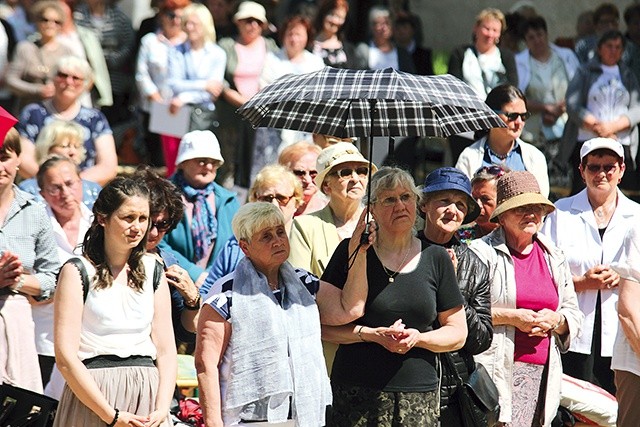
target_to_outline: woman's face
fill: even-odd
[[[146,247],[147,251],[153,251],[164,237],[167,232],[168,232],[169,228],[168,218],[169,218],[168,212],[164,211],[150,219],[152,224],[150,224]]]
[[[587,160],[585,166],[580,165],[580,172],[587,188],[588,193],[604,193],[608,194],[617,191],[617,187],[624,174],[625,168],[624,162],[621,166],[618,157],[614,155],[598,155],[588,154],[586,158]]]
[[[610,39],[603,43],[597,48],[597,52],[599,57],[602,64],[608,66],[614,66],[621,60],[624,49],[623,43],[622,39],[618,38],[619,39]]]
[[[540,58],[549,50],[548,36],[546,31],[542,28],[535,29],[531,27],[526,33],[524,37],[525,43],[531,54],[535,58]]]
[[[263,273],[278,267],[284,263],[289,257],[290,247],[288,238],[284,224],[273,227],[267,227],[254,233],[249,242],[242,240],[239,242],[240,246],[247,258],[251,260],[255,268],[259,271]]]
[[[208,158],[196,158],[194,159],[190,159],[185,161],[180,164],[180,169],[182,170],[184,178],[189,185],[195,188],[203,188],[213,182],[216,176],[217,170],[219,166],[219,162],[216,160]]]
[[[343,203],[350,201],[360,201],[364,197],[366,187],[368,182],[368,178],[367,174],[361,174],[357,173],[357,169],[366,166],[358,162],[347,162],[335,166],[325,177],[323,185],[324,193],[329,197],[332,202]],[[349,169],[352,169],[352,174],[344,177],[339,176],[339,171],[345,171]]]
[[[5,188],[5,187],[13,185],[16,174],[20,164],[20,160],[18,155],[14,152],[9,150],[0,150],[0,188]]]
[[[115,251],[122,250],[130,250],[136,247],[143,239],[147,231],[149,224],[149,204],[148,199],[138,196],[133,196],[127,198],[118,209],[113,212],[108,218],[98,218],[99,223],[104,227],[105,241],[105,247],[111,248]]]
[[[501,34],[502,26],[501,22],[499,20],[492,18],[486,18],[474,27],[475,45],[478,50],[483,53],[494,47],[498,42]]]
[[[425,214],[426,224],[427,227],[435,227],[439,232],[453,235],[461,225],[468,211],[467,202],[467,197],[459,191],[440,191],[430,196],[428,200],[420,209]]]
[[[75,140],[68,137],[64,137],[57,141],[50,147],[49,152],[50,155],[59,155],[67,157],[73,161],[76,165],[80,164],[81,160],[81,154],[83,147],[83,141]]]
[[[332,10],[324,17],[323,22],[323,31],[328,34],[333,35],[337,34],[342,26],[344,25],[346,19],[347,13],[346,9],[342,8],[337,8]]]
[[[318,155],[315,153],[310,152],[305,154],[290,164],[290,169],[301,181],[303,189],[303,198],[307,203],[318,190],[318,188],[314,182],[314,178],[318,173],[316,167],[316,163]]]
[[[183,11],[182,7],[177,9],[169,9],[162,12],[160,22],[162,30],[164,34],[167,38],[171,38],[177,36],[182,30],[181,22]]]
[[[258,39],[262,35],[263,27],[263,23],[257,19],[253,18],[248,18],[236,21],[236,26],[238,29],[239,35],[243,42],[247,44],[252,42]]]
[[[285,219],[285,224],[288,224],[292,220],[297,209],[296,200],[294,196],[294,189],[289,182],[283,181],[269,185],[256,189],[256,199],[260,201],[272,203],[280,209]]]
[[[205,39],[205,35],[204,26],[202,22],[196,13],[191,13],[187,18],[184,24],[184,31],[186,32],[188,40],[191,44],[198,43],[202,43]]]
[[[294,58],[304,51],[308,43],[308,34],[304,25],[300,24],[296,24],[291,26],[285,31],[283,39],[283,45],[289,58]]]
[[[507,126],[506,128],[497,128],[492,130],[492,132],[500,133],[504,133],[512,140],[519,138],[522,133],[525,123],[521,116],[517,116],[514,120],[510,120],[506,115],[510,113],[518,113],[522,114],[527,112],[526,106],[523,100],[518,98],[503,105],[499,116]]]
[[[411,229],[415,223],[417,206],[416,205],[416,195],[408,188],[401,187],[393,190],[382,190],[375,197],[375,202],[372,207],[372,212],[375,220],[383,232],[405,232]]]
[[[43,186],[40,191],[40,193],[46,202],[51,208],[56,218],[68,218],[77,212],[82,202],[82,182],[76,171],[75,166],[65,161],[57,164],[46,171],[43,176]]]
[[[542,223],[542,218],[545,212],[544,206],[539,204],[530,204],[511,209],[503,213],[499,217],[499,223],[504,229],[506,235],[515,239],[519,239],[525,237],[533,237],[538,231]]]
[[[43,11],[40,17],[37,22],[37,29],[40,34],[45,42],[50,40],[56,37],[60,31],[62,27],[62,17],[56,10],[52,8],[48,8]]]
[[[80,71],[72,69],[61,68],[54,77],[53,81],[55,89],[55,93],[54,97],[60,100],[76,101],[85,91],[85,76]]]
[[[480,213],[475,222],[479,224],[485,224],[490,223],[490,218],[497,205],[497,194],[495,180],[491,180],[489,181],[477,181],[472,186],[472,196],[478,203],[481,209]]]
[[[372,29],[372,37],[374,41],[386,41],[392,39],[393,32],[391,22],[389,17],[381,16],[373,20]]]

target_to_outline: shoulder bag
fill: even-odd
[[[11,427],[49,427],[53,425],[53,421],[57,410],[58,401],[50,397],[11,385],[5,383],[0,386],[0,426]]]

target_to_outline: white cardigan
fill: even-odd
[[[531,172],[537,179],[542,196],[548,197],[550,189],[546,158],[542,152],[534,146],[519,139],[517,141],[521,149],[523,162],[527,171]],[[461,170],[471,179],[475,173],[482,165],[485,152],[485,144],[488,137],[485,136],[463,150],[459,157],[455,167]]]

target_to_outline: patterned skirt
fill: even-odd
[[[538,427],[542,426],[544,413],[544,399],[546,387],[543,382],[544,369],[545,365],[537,365],[515,361],[513,369],[512,404],[512,418],[511,423],[502,423],[501,426],[508,427]]]
[[[437,391],[425,392],[385,392],[369,388],[354,386],[343,386],[334,384],[332,387],[333,391],[333,406],[328,420],[327,427],[429,427],[438,425],[438,416],[439,412]]]

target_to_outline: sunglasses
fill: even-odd
[[[502,114],[507,117],[507,121],[511,122],[516,120],[519,116],[523,122],[527,120],[527,119],[531,117],[531,113],[527,111],[527,112],[522,113],[512,112],[505,112],[500,110],[496,110],[494,111],[498,114]]]
[[[600,173],[598,172],[603,171],[607,174],[608,174],[615,170],[617,166],[617,162],[613,164],[606,164],[602,165],[598,164],[587,164],[586,167],[587,170],[592,173]]]
[[[73,75],[65,73],[61,71],[58,71],[56,75],[59,79],[66,81],[70,77],[74,83],[79,83],[84,81],[83,77]]]
[[[258,197],[257,196],[257,200],[263,202],[272,203],[275,198],[278,202],[280,206],[286,206],[293,197],[295,195],[287,196],[280,194],[274,194],[276,195],[268,194],[270,195],[265,195]]]
[[[498,178],[502,176],[506,173],[504,169],[502,167],[493,165],[495,166],[486,166],[482,167],[476,171],[476,174],[483,173],[487,173],[494,176]]]
[[[39,20],[40,23],[53,23],[57,25],[62,25],[62,21],[54,19],[44,18],[46,17],[41,17]]]
[[[337,175],[339,178],[344,179],[351,178],[354,173],[359,176],[363,177],[367,176],[369,172],[369,167],[365,166],[354,168],[345,168],[337,170],[330,173],[333,175]]]
[[[168,19],[173,20],[177,18],[181,18],[175,11],[171,10],[168,10],[164,12],[164,14]]]
[[[171,226],[171,224],[168,220],[164,220],[162,221],[152,221],[151,224],[151,228],[156,228],[158,232],[164,232],[168,231]]]
[[[300,178],[304,177],[307,175],[309,175],[313,180],[317,175],[318,174],[317,170],[308,170],[310,171],[304,170],[292,170],[293,174]]]

